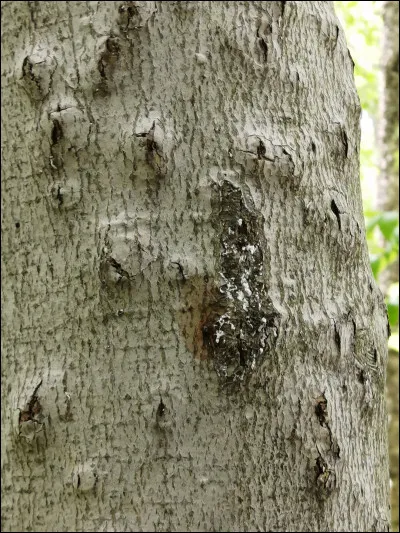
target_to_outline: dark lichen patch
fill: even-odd
[[[265,357],[274,334],[278,316],[268,296],[265,284],[264,255],[267,249],[263,233],[263,217],[257,211],[251,199],[244,197],[242,191],[227,180],[223,180],[215,188],[212,200],[213,214],[219,239],[216,246],[219,253],[220,293],[224,300],[224,312],[207,322],[205,343],[218,375],[223,381],[228,383],[242,380],[252,372]]]
[[[263,232],[263,217],[256,209],[251,199],[245,197],[240,189],[226,179],[214,186],[212,197],[212,222],[216,231],[215,252],[217,259],[217,275],[210,279],[209,275],[187,277],[181,287],[181,301],[183,305],[179,311],[177,319],[187,347],[198,359],[209,361],[213,366],[222,384],[227,385],[241,382],[252,374],[262,362],[272,348],[275,337],[279,317],[267,293],[265,256],[268,251]]]

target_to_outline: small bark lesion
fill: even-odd
[[[179,317],[180,325],[188,348],[200,359],[211,361],[222,386],[239,384],[246,380],[259,366],[268,355],[275,338],[279,320],[279,315],[274,308],[265,287],[264,256],[267,252],[267,247],[263,245],[263,224],[261,214],[257,213],[254,205],[247,205],[251,200],[245,200],[241,189],[232,185],[230,181],[224,180],[216,188],[212,203],[214,209],[215,223],[218,228],[220,257],[218,263],[218,280],[209,281],[201,277],[189,277],[183,288],[184,308]]]
[[[187,278],[184,272],[184,269],[181,263],[176,261],[173,261],[170,263],[177,266],[181,281],[183,282],[181,283],[185,283]]]
[[[335,489],[336,485],[336,476],[334,468],[329,464],[322,454],[317,445],[318,456],[315,462],[316,483],[318,491],[319,496],[324,499]]]
[[[20,410],[19,419],[19,423],[21,424],[24,422],[31,420],[36,420],[36,418],[42,411],[42,407],[39,401],[37,393],[39,389],[42,384],[42,379],[36,387],[24,409]]]
[[[152,1],[141,1],[129,0],[120,4],[118,8],[119,19],[118,23],[123,33],[127,34],[131,30],[137,30],[146,25],[151,17],[157,12],[156,2]]]
[[[159,123],[155,121],[146,136],[146,155],[147,163],[154,169],[157,176],[160,177],[165,177],[167,170],[167,161],[163,145],[163,141],[164,133]]]
[[[49,95],[53,82],[53,77],[57,63],[56,59],[49,55],[44,56],[41,50],[36,53],[35,51],[30,55],[25,57],[22,63],[20,82],[21,86],[28,95],[34,105],[40,105]]]
[[[339,209],[334,199],[333,200],[332,198],[330,208],[331,206],[331,210],[335,216],[337,220],[339,228],[339,230],[341,230],[341,226],[340,213]]]
[[[328,418],[327,403],[328,403],[324,393],[321,396],[317,398],[317,403],[315,407],[315,412],[320,424],[322,427],[326,427]]]
[[[320,426],[324,428],[328,431],[329,439],[329,447],[328,451],[335,460],[340,459],[340,448],[337,442],[336,438],[334,438],[331,426],[330,427],[328,408],[328,402],[324,392],[318,397],[316,398],[315,413],[318,419]]]
[[[42,384],[43,380],[41,379],[39,383],[35,388],[26,405],[23,409],[19,408],[18,429],[18,436],[28,441],[32,441],[36,436],[39,433],[44,429],[44,423],[43,408],[38,395],[38,391]]]

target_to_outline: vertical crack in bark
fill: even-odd
[[[340,212],[335,201],[333,199],[331,202],[331,209],[335,216],[338,222],[339,230],[341,230]]]

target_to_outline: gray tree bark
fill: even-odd
[[[377,188],[377,209],[384,211],[399,211],[399,170],[398,166],[399,118],[399,1],[384,1],[381,6],[383,20],[380,83],[380,103],[378,127],[379,169]],[[399,383],[399,353],[393,350],[389,350],[389,354],[387,374],[387,389],[389,416],[390,477],[392,482],[391,501],[392,531],[399,531]],[[398,280],[398,259],[381,274],[380,285],[383,292],[387,292],[388,287]]]
[[[365,237],[359,178],[359,100],[354,86],[352,60],[330,2],[8,2],[2,5],[3,270],[2,503],[3,531],[388,531],[389,513],[385,386],[387,319],[381,294],[371,275]]]

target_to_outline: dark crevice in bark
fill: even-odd
[[[338,348],[340,354],[341,346],[341,342],[340,331],[338,326],[335,322],[334,331],[335,342]]]
[[[23,62],[22,69],[23,76],[27,76],[32,80],[36,79],[33,73],[33,65],[29,57],[27,55],[24,60]]]
[[[19,419],[20,424],[24,422],[31,421],[35,421],[38,415],[41,413],[42,409],[37,393],[39,389],[42,384],[42,379],[39,383],[35,388],[24,410],[20,410]]]
[[[62,190],[62,189],[59,185],[57,188],[56,198],[58,202],[58,206],[61,207],[64,201]]]
[[[186,280],[186,278],[183,267],[180,262],[172,261],[171,264],[177,265],[178,270],[181,278],[181,282],[182,280],[183,284]]]
[[[340,212],[335,201],[333,199],[331,202],[331,209],[335,216],[338,222],[339,230],[341,230]]]
[[[318,400],[317,404],[315,408],[315,412],[321,426],[323,427],[326,425],[327,417],[327,400],[324,394],[322,394],[322,395]]]
[[[61,125],[59,121],[55,119],[54,121],[53,119],[53,125],[51,133],[51,140],[53,145],[55,145],[62,139],[63,135],[63,133]]]
[[[268,46],[265,40],[261,37],[260,37],[258,41],[263,53],[264,61],[267,62],[268,60]]]
[[[345,156],[347,159],[348,155],[349,147],[348,138],[347,134],[344,128],[342,128],[341,135],[342,139],[342,143],[344,147]]]
[[[102,79],[106,80],[107,78],[105,71],[105,67],[104,63],[102,59],[101,58],[98,62],[98,67],[97,67],[99,72]]]

